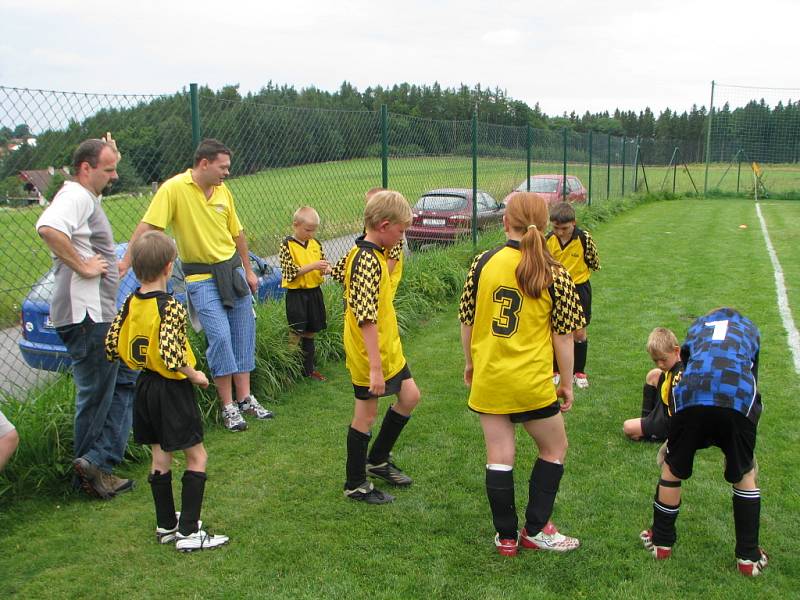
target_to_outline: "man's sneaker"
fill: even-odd
[[[661,560],[668,559],[671,555],[672,551],[672,547],[666,546],[658,546],[653,543],[652,538],[652,530],[648,529],[641,532],[640,535],[640,539],[647,550],[652,553],[652,554],[656,560]]]
[[[585,389],[589,387],[588,377],[585,373],[579,372],[574,373],[574,383],[578,388]]]
[[[500,555],[507,556],[516,556],[518,552],[518,540],[515,538],[505,538],[501,539],[498,532],[495,537],[494,543]]]
[[[529,536],[525,528],[520,535],[520,541],[523,547],[530,549],[560,552],[565,552],[573,550],[579,547],[580,543],[578,539],[560,534],[552,522],[548,521],[544,528],[534,536]]]
[[[558,386],[560,382],[560,373],[554,370],[552,379],[555,386]]]
[[[322,382],[327,381],[327,378],[318,371],[314,370],[308,376],[309,378]]]
[[[752,561],[745,559],[737,559],[737,566],[740,573],[745,576],[752,577],[758,576],[767,567],[768,561],[768,556],[760,547],[759,550],[761,556],[758,561]]]
[[[226,535],[212,535],[201,529],[193,533],[185,536],[178,532],[175,533],[176,549],[181,552],[189,552],[213,549],[217,548],[228,543],[229,539]]]
[[[124,479],[117,476],[112,473],[101,472],[106,485],[110,488],[114,490],[115,496],[133,490],[135,483],[133,479]]]
[[[345,497],[355,501],[360,501],[369,504],[385,504],[393,502],[395,498],[392,495],[382,492],[373,486],[371,482],[366,483],[354,489],[350,490],[345,487],[344,492]]]
[[[175,541],[178,530],[180,516],[180,512],[175,512],[176,524],[174,528],[169,529],[158,527],[156,527],[156,535],[157,541],[161,544],[167,544]],[[202,530],[202,520],[198,520],[198,530]]]
[[[241,414],[238,407],[234,402],[229,405],[224,407],[222,411],[223,420],[225,428],[231,431],[243,431],[247,429],[247,424]]]
[[[238,402],[238,406],[240,413],[250,415],[262,420],[273,418],[274,414],[259,403],[254,396],[250,395]]]
[[[82,489],[91,496],[106,499],[110,499],[114,497],[115,493],[114,489],[106,480],[105,473],[86,459],[81,456],[73,461],[73,467],[80,480]]]
[[[390,461],[388,461],[375,465],[367,463],[366,468],[367,474],[373,477],[379,478],[389,483],[394,486],[401,487],[405,487],[411,485],[413,480],[400,469]]]

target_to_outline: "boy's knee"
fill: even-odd
[[[647,384],[656,387],[662,372],[659,368],[655,368],[650,370],[647,374],[646,379]]]
[[[641,433],[642,427],[639,423],[642,419],[629,419],[622,424],[622,431],[625,435],[634,440],[641,437]]]

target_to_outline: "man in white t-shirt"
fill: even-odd
[[[118,178],[116,167],[120,156],[109,133],[106,140],[90,139],[80,144],[73,156],[74,181],[67,181],[36,223],[36,229],[53,254],[56,288],[50,308],[50,317],[71,358],[73,378],[76,386],[76,409],[74,429],[75,471],[84,490],[91,495],[107,499],[132,488],[133,481],[116,477],[111,471],[122,459],[131,428],[135,373],[105,359],[104,341],[107,331],[116,314],[116,299],[119,280],[112,229],[101,205],[101,191]]]

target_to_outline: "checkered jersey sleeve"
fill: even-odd
[[[584,258],[587,265],[591,270],[596,271],[600,269],[600,260],[596,245],[590,233],[584,230],[586,241],[586,250],[584,254]]]
[[[185,331],[186,311],[183,305],[172,297],[163,308],[159,333],[159,351],[162,359],[167,368],[174,371],[188,364],[186,353],[187,340]]]
[[[565,335],[585,326],[586,322],[581,304],[572,279],[568,272],[562,266],[558,265],[552,268],[553,280],[552,288],[553,306],[551,317],[552,330],[557,334]]]
[[[378,317],[378,305],[381,274],[381,266],[378,259],[371,250],[360,249],[353,259],[350,276],[350,290],[349,305],[359,326],[367,322],[377,323]]]
[[[325,254],[324,249],[321,243],[317,240],[316,239],[318,246],[319,244],[320,252],[320,259],[324,261],[328,260],[327,259]]]
[[[117,314],[112,322],[105,339],[105,351],[107,360],[113,362],[119,358],[119,354],[118,350],[120,333],[124,319],[124,307]],[[127,307],[127,299],[123,306]]]
[[[293,261],[288,244],[288,238],[281,243],[279,254],[280,265],[283,276],[287,281],[291,281],[296,278],[300,267]]]
[[[392,260],[399,261],[403,253],[403,241],[402,239],[395,245],[388,250],[387,258]]]
[[[344,284],[346,262],[349,252],[339,259],[332,269],[331,276],[333,279]]]
[[[459,305],[459,319],[462,324],[467,325],[474,325],[477,291],[476,269],[479,262],[485,252],[475,257],[468,272],[462,292]]]

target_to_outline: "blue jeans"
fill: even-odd
[[[87,317],[82,323],[58,328],[58,332],[66,347],[72,362],[72,373],[76,388],[74,432],[74,452],[76,458],[82,457],[102,470],[109,472],[122,461],[132,425],[132,406],[137,373],[116,361],[111,363],[106,359],[104,343],[110,323],[95,323]]]
[[[227,310],[223,305],[215,280],[211,278],[195,282],[187,282],[187,293],[194,309],[198,315],[208,341],[206,357],[213,378],[239,373],[250,372],[255,368],[255,322],[252,303],[254,298],[250,294],[235,299],[235,306]],[[244,278],[243,269],[238,268],[239,275]]]

